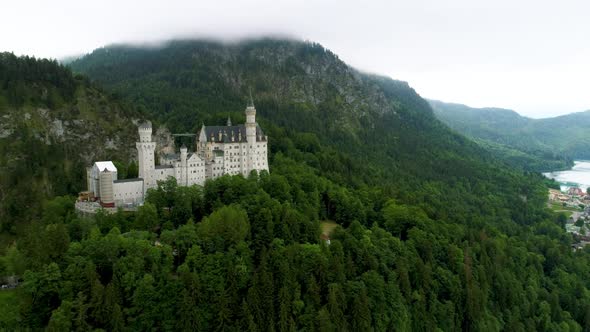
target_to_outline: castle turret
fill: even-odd
[[[251,94],[250,96],[250,100],[248,105],[245,110],[246,116],[246,124],[245,122],[246,132],[247,146],[246,175],[254,168],[254,156],[256,153],[256,126],[257,128],[256,119],[256,111]]]
[[[200,130],[199,135],[196,152],[198,153],[196,154],[202,158],[205,158],[205,152],[207,140],[205,125],[203,123],[202,126]]]
[[[114,202],[113,179],[113,173],[106,168],[100,172],[99,176],[100,190],[100,201],[102,206],[107,207],[114,207]]]
[[[256,140],[256,110],[252,100],[251,98],[250,101],[245,111],[246,115],[246,125],[245,123],[246,129],[247,140],[249,144],[254,144]]]
[[[92,178],[92,167],[88,167],[86,168],[87,186],[87,191],[93,191]]]
[[[187,161],[188,151],[187,147],[183,144],[180,149],[180,158],[181,162],[180,165],[181,169],[180,172],[180,184],[183,185],[188,185],[188,168]]]
[[[146,122],[142,124],[138,127],[138,131],[141,144],[142,143],[152,142],[152,125],[150,121],[146,121]]]
[[[139,142],[136,143],[136,147],[138,151],[139,175],[144,181],[144,193],[148,189],[156,186],[155,175],[155,160],[154,153],[156,144],[152,139],[152,127],[151,122],[148,121],[138,127],[139,138]]]
[[[183,144],[180,149],[181,162],[183,165],[186,164],[187,159],[188,151],[187,147]]]

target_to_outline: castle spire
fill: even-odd
[[[232,126],[231,118],[228,114],[227,125],[228,126]]]
[[[249,102],[247,106],[250,107],[254,107],[254,105],[252,95],[251,88],[249,88]]]

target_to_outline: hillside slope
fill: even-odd
[[[42,224],[19,244],[33,272],[25,274],[20,311],[27,328],[131,330],[227,330],[416,331],[581,330],[590,326],[590,254],[585,251],[571,252],[571,238],[545,206],[547,193],[539,175],[510,168],[491,157],[487,151],[437,120],[429,106],[407,83],[357,72],[318,44],[279,40],[259,40],[228,44],[206,41],[175,41],[158,48],[117,46],[100,49],[71,64],[74,70],[83,72],[176,131],[195,131],[202,123],[222,125],[229,114],[236,123],[243,121],[243,111],[250,87],[258,110],[257,119],[270,138],[270,174],[222,177],[199,187],[177,187],[173,180],[148,193],[148,202],[134,215],[99,215],[92,221],[69,217],[67,208],[45,211]],[[337,223],[328,246],[320,238],[320,225],[332,224]],[[56,245],[45,251],[43,243],[57,238]],[[52,204],[66,205],[58,198]]]
[[[500,144],[504,149],[513,149],[532,156],[530,162],[535,163],[534,157],[546,160],[548,166],[558,167],[560,163],[566,162],[571,165],[570,159],[586,159],[590,157],[590,134],[587,129],[590,124],[590,111],[570,114],[553,118],[535,119],[524,117],[511,110],[492,108],[473,108],[463,105],[430,100],[431,105],[437,117],[452,128],[472,138],[483,140],[494,145]],[[511,151],[507,151],[508,156]]]
[[[74,77],[69,70],[53,61],[26,57],[17,57],[10,53],[0,53],[0,217],[3,231],[10,230],[21,221],[29,220],[45,198],[57,195],[74,194],[85,188],[85,167],[95,160],[110,159],[128,162],[135,152],[132,148],[136,138],[136,128],[134,124],[140,119],[139,114],[102,91],[82,77]]]
[[[230,114],[235,122],[243,121],[242,110],[250,89],[254,97],[260,121],[272,131],[271,125],[285,128],[289,131],[313,133],[322,143],[347,154],[355,165],[361,165],[363,172],[356,172],[348,166],[329,161],[317,160],[327,173],[339,167],[338,173],[376,183],[385,178],[400,192],[407,192],[424,180],[444,180],[468,176],[480,170],[480,164],[492,163],[478,147],[460,135],[452,133],[434,117],[428,104],[407,83],[361,73],[340,61],[336,55],[316,44],[277,40],[257,40],[231,44],[203,41],[173,41],[160,48],[149,49],[130,46],[116,46],[99,49],[71,64],[72,69],[86,74],[112,91],[123,96],[177,132],[195,131],[204,123],[221,125]],[[270,132],[273,153],[287,147],[286,137],[280,132]]]

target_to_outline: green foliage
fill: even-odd
[[[156,207],[152,204],[148,202],[138,208],[135,218],[134,228],[143,230],[154,231],[157,227],[159,225],[159,221]]]
[[[509,164],[513,166],[535,171],[546,171],[566,169],[574,165],[572,159],[587,159],[590,155],[584,144],[589,138],[586,128],[590,122],[590,113],[586,112],[545,119],[532,119],[523,117],[511,110],[492,108],[471,108],[467,106],[431,100],[430,104],[438,118],[457,131],[476,140],[481,145]]]
[[[564,324],[576,329],[587,322],[583,306],[590,298],[577,292],[588,287],[590,252],[570,253],[570,240],[547,214],[539,224],[513,223],[503,233],[497,227],[432,218],[421,208],[390,199],[379,206],[360,204],[356,216],[365,216],[362,224],[357,220],[343,222],[332,232],[329,246],[319,239],[319,216],[332,204],[333,192],[349,192],[352,197],[362,197],[364,189],[347,189],[318,175],[314,169],[278,155],[275,161],[278,178],[294,179],[289,184],[291,195],[304,188],[313,189],[287,198],[267,187],[265,177],[224,177],[208,182],[202,190],[198,187],[184,188],[197,194],[200,201],[217,197],[223,200],[198,211],[207,211],[198,223],[193,222],[194,214],[174,229],[160,231],[139,220],[151,219],[158,224],[174,215],[165,206],[175,208],[180,188],[172,180],[161,183],[147,198],[157,203],[147,203],[129,220],[117,221],[117,215],[102,215],[90,220],[90,228],[79,240],[69,243],[65,252],[57,247],[44,256],[27,255],[19,319],[23,327],[54,329],[105,329],[216,330],[221,326],[229,330],[320,330],[333,331],[356,330],[446,330],[555,329]],[[44,204],[51,211],[58,210],[67,223],[78,223],[77,218],[69,217],[72,207],[66,204],[66,212],[55,208],[63,198]],[[97,227],[98,222],[113,225],[124,223],[132,230],[122,235],[117,226],[102,234]],[[34,237],[50,236],[37,232]]]
[[[547,188],[561,190],[561,188],[559,182],[558,182],[553,179],[549,178],[546,178],[542,180]]]
[[[18,307],[19,299],[17,290],[2,290],[0,293],[0,329],[5,330],[17,330],[19,326],[19,316]]]
[[[322,47],[314,44],[265,40],[226,46],[211,42],[176,42],[162,48],[149,50],[126,47],[99,50],[75,64],[176,130],[193,130],[202,122],[220,121],[243,106],[246,84],[254,87],[260,122],[270,138],[270,171],[245,176],[224,176],[199,186],[179,187],[172,178],[149,190],[146,203],[134,215],[98,213],[93,219],[75,216],[69,198],[59,197],[38,207],[25,232],[19,234],[16,248],[6,251],[5,263],[22,256],[23,266],[4,269],[21,272],[18,322],[21,329],[124,330],[370,331],[581,330],[590,325],[590,250],[571,251],[572,238],[558,225],[564,221],[546,209],[547,190],[540,175],[507,168],[474,143],[452,132],[435,119],[428,105],[405,83],[355,72]],[[322,220],[333,220],[339,225],[330,233],[330,245],[319,234]]]
[[[60,65],[54,60],[19,57],[9,53],[0,53],[0,151],[0,231],[19,235],[31,220],[40,218],[41,204],[46,199],[61,195],[74,195],[85,189],[87,160],[103,160],[108,157],[121,161],[121,165],[128,165],[130,149],[115,150],[104,146],[105,140],[117,145],[131,145],[137,134],[131,118],[138,118],[139,114],[132,108],[93,85],[84,76],[74,76],[68,68]],[[135,164],[130,163],[128,168],[120,165],[120,174],[130,176],[137,173]]]
[[[76,88],[78,84],[68,68],[59,65],[56,60],[40,59],[26,56],[22,57],[18,57],[11,53],[0,52],[0,96],[6,104],[1,106],[10,106],[16,108],[31,104],[35,106],[43,106],[51,108],[56,108],[73,99]]]
[[[424,226],[426,223],[431,222],[426,214],[418,208],[398,205],[392,200],[387,202],[383,210],[383,226],[394,235],[398,236],[404,240],[408,238],[408,231],[417,226]]]
[[[117,177],[118,175],[118,179],[126,179],[137,178],[138,176],[138,165],[136,161],[135,160],[131,160],[128,164],[124,164],[126,163],[120,161],[114,160],[113,162],[118,172]]]
[[[197,229],[197,234],[200,239],[200,246],[207,252],[224,251],[240,242],[245,240],[250,231],[250,227],[247,215],[244,210],[230,206],[226,206],[214,212],[208,217],[204,218]]]

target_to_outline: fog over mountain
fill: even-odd
[[[17,26],[17,33],[5,33],[0,36],[0,49],[14,53],[57,58],[90,52],[97,47],[119,42],[144,42],[151,43],[176,37],[212,37],[225,40],[266,35],[280,35],[318,42],[329,48],[354,67],[408,81],[422,95],[441,100],[457,100],[476,106],[495,105],[516,110],[529,117],[545,117],[569,113],[590,107],[590,100],[584,88],[590,84],[590,66],[586,60],[590,54],[590,47],[586,41],[586,32],[590,30],[590,23],[585,17],[590,5],[582,1],[570,1],[567,6],[555,6],[555,2],[527,0],[516,2],[505,0],[484,3],[464,0],[440,1],[427,0],[413,1],[373,1],[361,4],[354,1],[316,1],[311,4],[299,1],[221,1],[211,2],[178,0],[165,2],[149,1],[126,1],[80,2],[64,0],[55,2],[17,1],[4,5],[0,29],[11,32]],[[22,21],[22,12],[27,14],[26,25]]]

